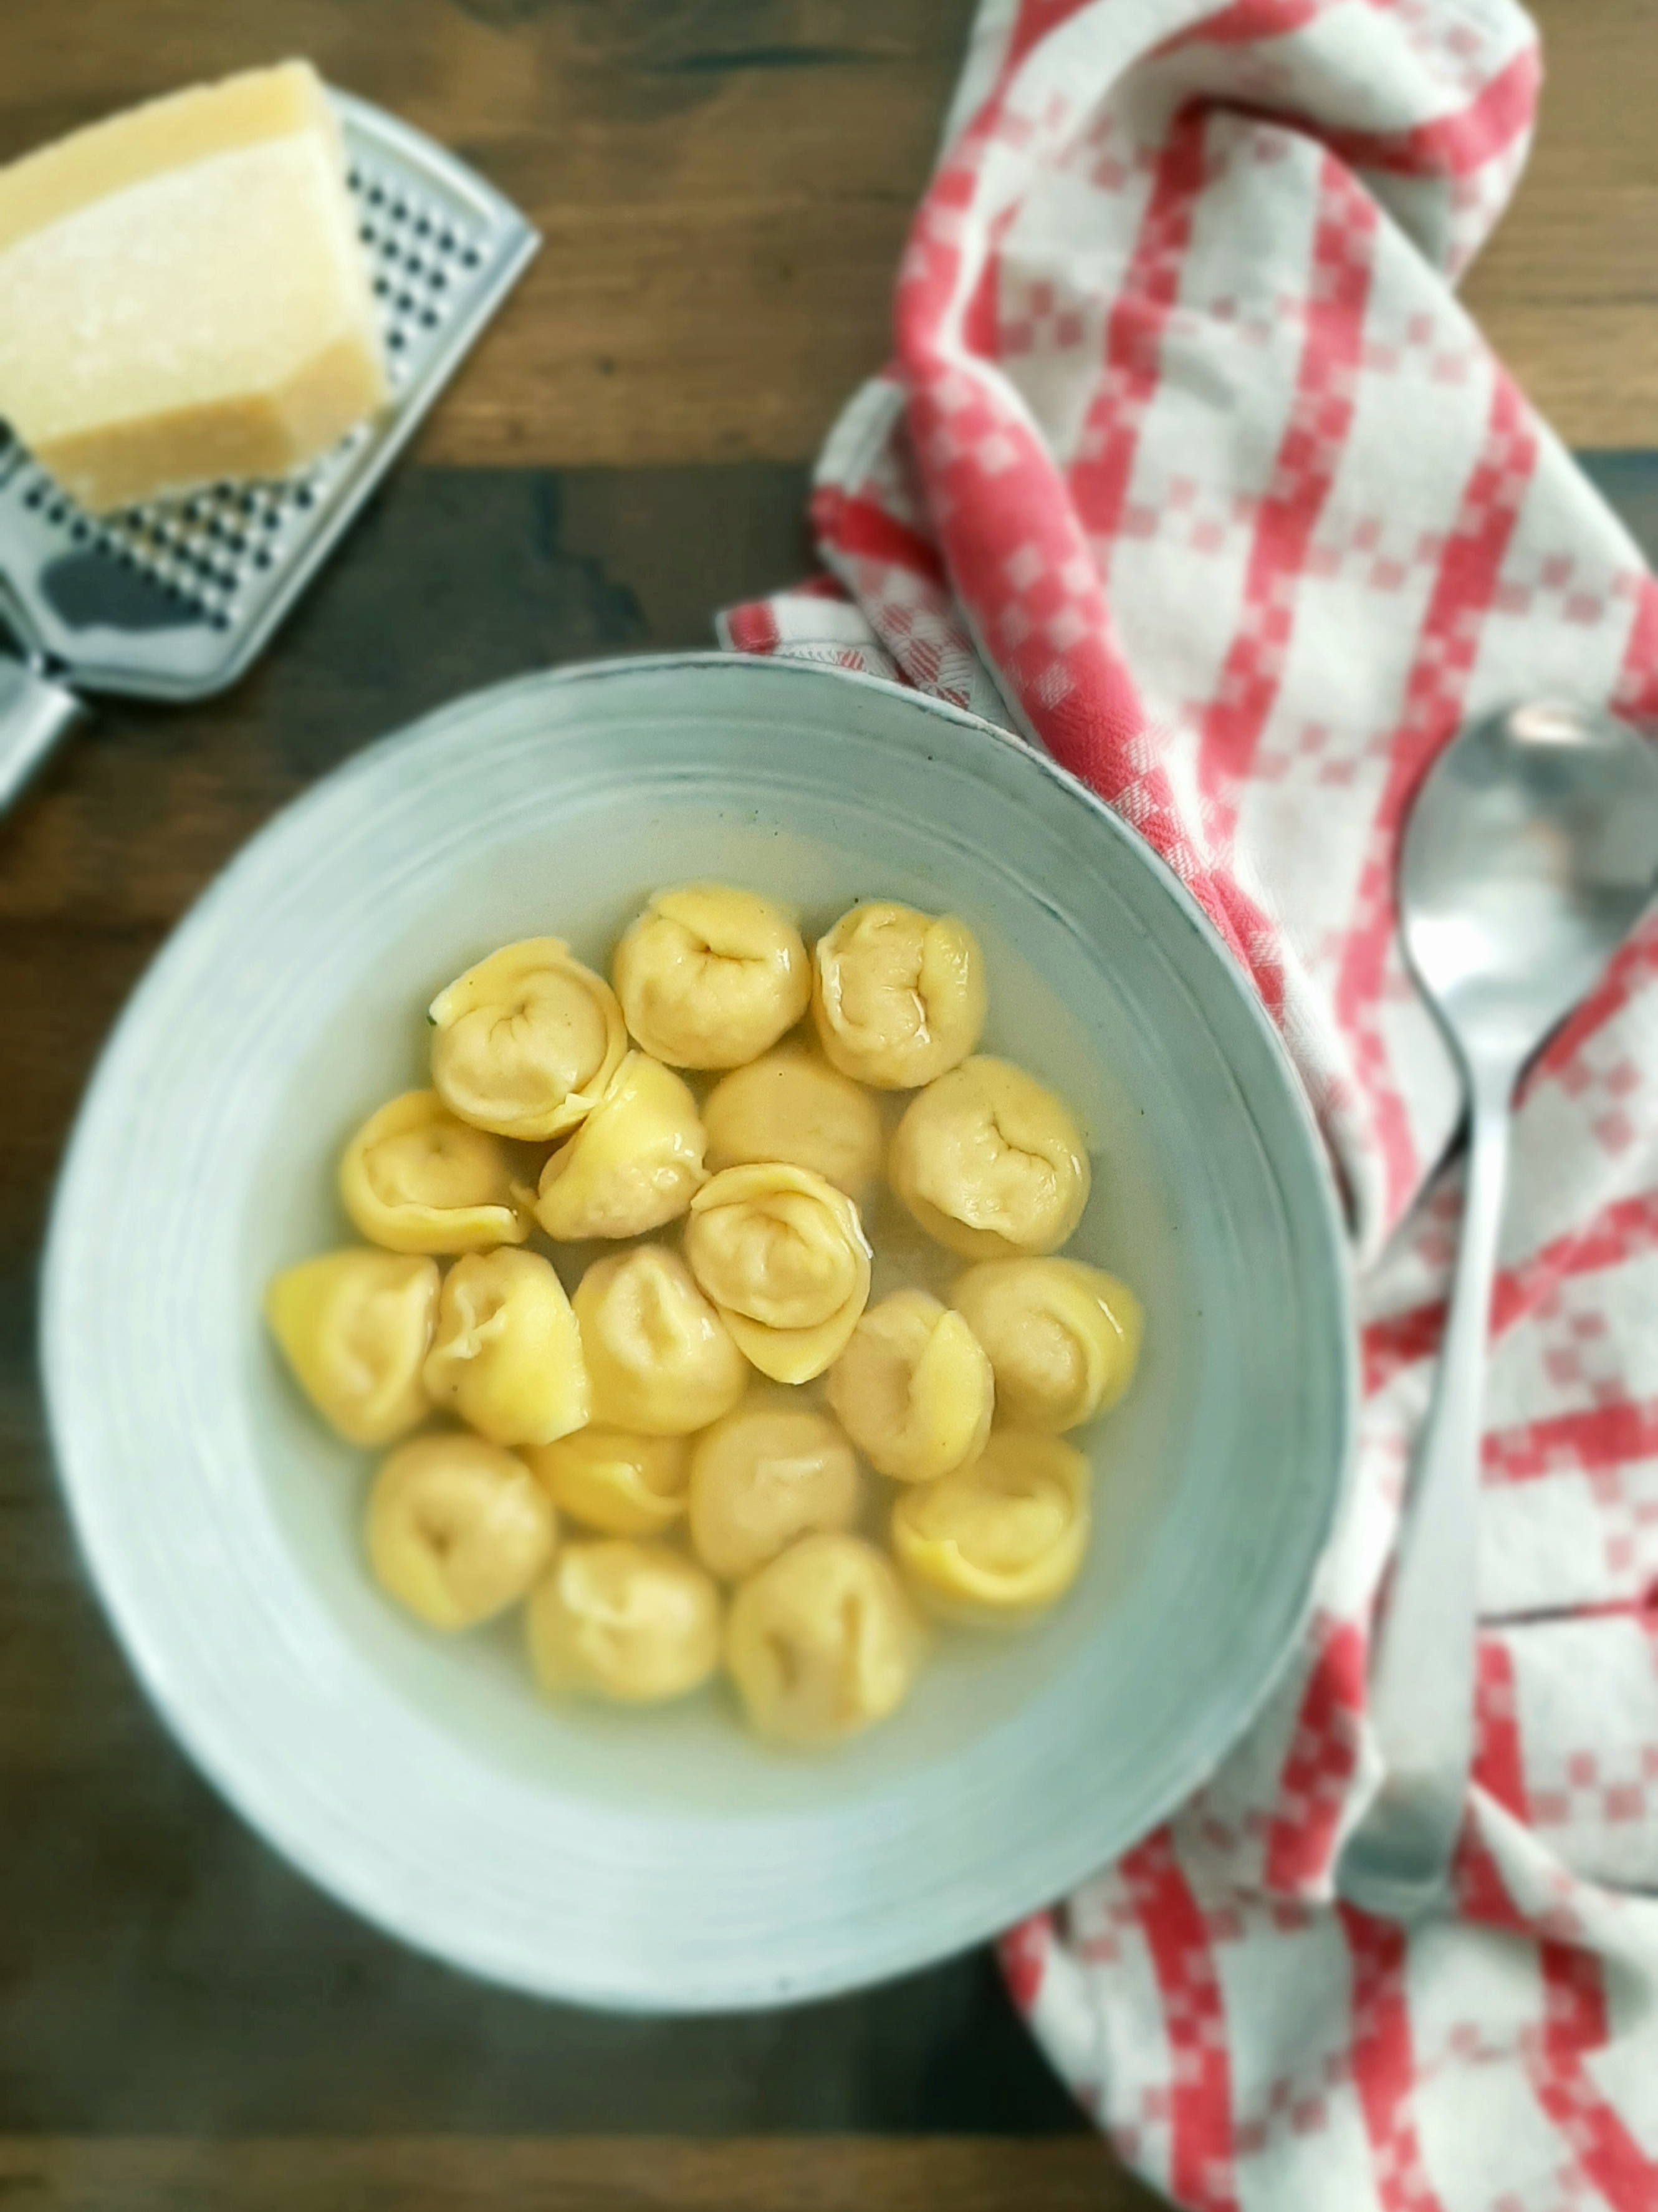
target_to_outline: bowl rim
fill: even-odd
[[[1054,1900],[1051,1894],[1022,1895],[991,1925],[964,1928],[940,1942],[936,1930],[904,1952],[860,1966],[854,1958],[808,1978],[781,1981],[762,1971],[723,1978],[716,1987],[588,1985],[532,1969],[518,1977],[474,1954],[431,1913],[422,1918],[347,1880],[303,1828],[256,1808],[169,1682],[169,1668],[151,1639],[143,1604],[125,1585],[118,1554],[105,1546],[77,1403],[65,1369],[74,1317],[69,1280],[79,1255],[70,1238],[92,1126],[105,1092],[117,1084],[119,1047],[142,1018],[150,989],[236,893],[265,846],[379,771],[398,749],[513,698],[663,674],[844,686],[896,696],[922,714],[1018,757],[1068,795],[1150,872],[1221,972],[1260,1039],[1303,1139],[1300,1148],[1330,1262],[1339,1372],[1333,1376],[1337,1448],[1297,1605],[1287,1616],[1277,1654],[1215,1742],[1193,1740],[1151,1833],[1203,1785],[1253,1724],[1284,1675],[1313,1614],[1318,1572],[1352,1480],[1359,1404],[1352,1253],[1334,1171],[1303,1085],[1266,1007],[1193,895],[1154,848],[1097,794],[1026,738],[933,696],[861,671],[783,657],[705,650],[619,656],[536,671],[464,694],[372,740],[288,801],[237,849],[179,915],[134,985],[98,1052],[57,1171],[41,1263],[38,1352],[53,1461],[77,1547],[105,1615],[147,1699],[170,1735],[241,1821],[308,1880],[384,1932],[453,1968],[548,1999],[617,2011],[706,2014],[821,2000],[926,1966],[985,1939]],[[1078,1865],[1056,1893],[1096,1870]]]

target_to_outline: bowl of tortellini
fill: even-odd
[[[1133,1843],[1206,1778],[1270,1693],[1303,1615],[1347,1460],[1352,1403],[1341,1221],[1312,1123],[1270,1023],[1193,903],[1128,828],[1030,748],[965,714],[843,672],[706,654],[580,668],[483,693],[364,753],[271,823],[187,917],[125,1013],[84,1105],[56,1203],[45,1289],[44,1367],[64,1486],[97,1584],[134,1664],[185,1746],[252,1822],[341,1899],[414,1943],[525,1989],[608,2005],[694,2009],[797,1999],[899,1972],[994,1932]]]

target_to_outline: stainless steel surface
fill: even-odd
[[[1501,1225],[1513,1089],[1527,1061],[1592,985],[1658,886],[1658,748],[1608,714],[1570,706],[1535,702],[1466,728],[1438,758],[1418,794],[1405,834],[1398,890],[1406,953],[1457,1059],[1469,1097],[1469,1165],[1462,1237],[1433,1408],[1424,1436],[1371,1674],[1369,1711],[1387,1771],[1380,1792],[1343,1849],[1337,1881],[1342,1894],[1363,1909],[1408,1920],[1441,1904],[1463,1813],[1473,1756],[1479,1437],[1489,1310]]]
[[[277,483],[228,486],[94,521],[0,431],[0,615],[31,657],[77,689],[183,702],[230,685],[250,665],[413,433],[537,247],[537,234],[508,201],[441,148],[368,104],[334,92],[385,337],[392,392],[391,406],[307,471]]]
[[[76,696],[33,668],[0,656],[0,813],[9,806],[60,737],[85,711]]]

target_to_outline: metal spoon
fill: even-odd
[[[1408,1920],[1442,1905],[1465,1807],[1473,1755],[1479,1472],[1483,1378],[1515,1086],[1527,1062],[1594,982],[1658,886],[1658,748],[1608,714],[1574,706],[1533,702],[1466,727],[1441,754],[1418,793],[1403,841],[1398,897],[1405,951],[1462,1071],[1469,1103],[1468,1169],[1461,1242],[1432,1410],[1421,1446],[1370,1681],[1370,1714],[1387,1769],[1382,1789],[1343,1848],[1336,1880],[1340,1894],[1366,1911]]]

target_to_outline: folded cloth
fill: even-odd
[[[1658,2209],[1658,921],[1643,927],[1534,1071],[1523,1097],[1493,1328],[1482,1490],[1479,1759],[1456,1867],[1457,1911],[1408,1934],[1333,1901],[1332,1865],[1380,1778],[1365,1715],[1366,1650],[1414,1443],[1428,1401],[1460,1208],[1457,1079],[1400,956],[1391,890],[1398,830],[1425,764],[1466,719],[1525,695],[1563,694],[1658,718],[1658,590],[1626,536],[1479,338],[1450,289],[1499,215],[1524,161],[1540,75],[1533,26],[1502,0],[987,0],[897,283],[896,364],[853,399],[821,457],[811,513],[828,578],[723,617],[727,645],[870,668],[1001,720],[1045,747],[1134,823],[1199,897],[1280,1023],[1342,1178],[1361,1267],[1364,1389],[1358,1466],[1304,1644],[1262,1717],[1200,1795],[1120,1863],[1005,1939],[1009,1984],[1053,2061],[1132,2165],[1190,2206],[1514,2212]]]

